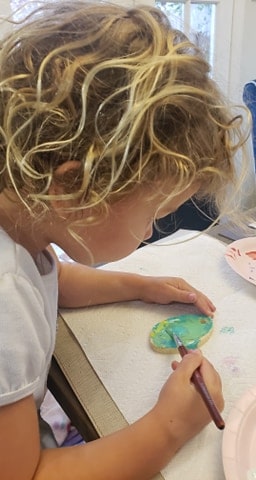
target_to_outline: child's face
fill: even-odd
[[[124,199],[111,205],[109,215],[101,223],[89,226],[79,227],[73,229],[83,240],[87,248],[92,254],[95,263],[103,263],[117,260],[126,256],[135,250],[143,240],[149,239],[152,235],[154,219],[163,217],[170,213],[175,211],[197,191],[199,187],[190,187],[187,190],[173,198],[168,204],[165,204],[164,209],[158,209],[163,199],[162,195],[156,196],[152,199],[148,199],[144,191],[139,191],[135,194],[129,195]],[[62,246],[68,255],[78,262],[88,264],[89,262],[89,254],[74,240]]]

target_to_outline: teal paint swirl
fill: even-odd
[[[202,337],[208,334],[213,327],[213,323],[210,317],[202,315],[187,314],[174,317],[170,317],[156,324],[152,329],[150,335],[150,340],[154,345],[156,347],[162,349],[175,349],[176,345],[172,337],[172,332],[175,332],[180,338],[185,346],[190,349],[196,349]]]

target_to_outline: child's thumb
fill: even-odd
[[[188,351],[190,352],[184,356],[180,362],[173,361],[172,366],[173,370],[187,378],[191,378],[195,370],[201,365],[203,356],[200,350],[196,350],[192,351]]]

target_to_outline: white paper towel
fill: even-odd
[[[136,251],[131,255],[118,262],[108,264],[107,269],[125,271],[133,271],[146,275],[180,276],[209,296],[218,308],[214,318],[214,331],[207,343],[202,346],[203,353],[214,365],[221,375],[226,406],[223,415],[225,419],[236,401],[246,390],[256,384],[256,316],[256,287],[241,278],[227,265],[224,255],[226,246],[219,241],[204,234],[191,239],[196,233],[181,233],[185,236],[177,239],[179,243],[170,245],[171,237]],[[108,391],[129,423],[133,422],[148,411],[154,404],[161,388],[169,374],[171,361],[179,356],[156,353],[149,347],[149,333],[154,324],[172,315],[198,312],[193,306],[173,304],[166,306],[136,302],[126,302],[65,312],[64,318]],[[224,480],[221,451],[223,433],[212,423],[184,447],[161,473],[166,480],[180,480],[185,477],[194,480]]]

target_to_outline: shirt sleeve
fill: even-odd
[[[46,358],[51,342],[51,335],[49,326],[44,311],[44,303],[39,291],[25,278],[14,274],[6,273],[0,279],[0,330],[1,334],[0,339],[0,406],[12,403],[31,394],[35,394],[41,383],[46,381],[48,369]]]

